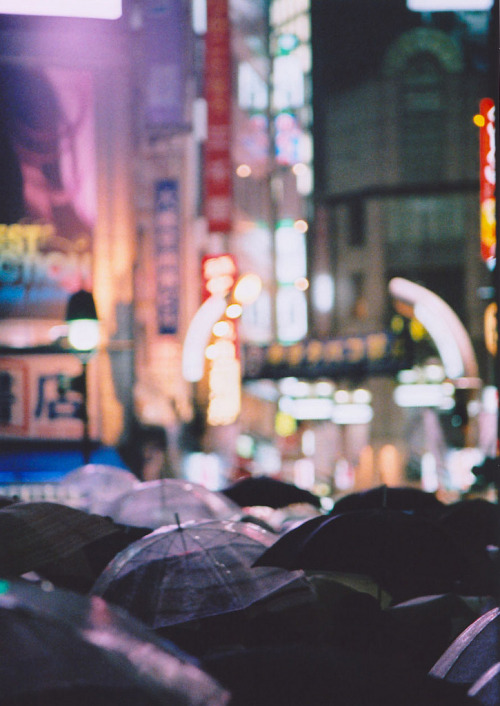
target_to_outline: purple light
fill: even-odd
[[[72,17],[104,19],[119,19],[122,14],[122,0],[0,0],[0,14]]]

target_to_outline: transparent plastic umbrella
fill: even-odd
[[[252,568],[253,562],[277,539],[275,535],[252,523],[235,521],[208,521],[161,528],[137,541],[121,552],[111,561],[96,582],[91,592],[124,608],[154,629],[244,610],[259,604],[264,609],[272,603],[275,608],[313,601],[313,589],[302,571],[292,571],[271,567]]]
[[[177,514],[182,522],[218,519],[236,519],[243,515],[240,507],[220,492],[210,490],[204,486],[179,479],[166,478],[158,480],[143,482],[123,494],[107,507],[106,513],[117,522],[128,525],[148,527],[155,529],[164,525],[175,524]]]
[[[113,706],[153,706],[167,704],[174,706],[217,706],[227,704],[230,696],[213,678],[200,669],[197,662],[167,641],[157,638],[142,624],[97,596],[89,597],[20,580],[14,581],[0,580],[0,627],[2,634],[0,649],[0,681],[1,703],[30,704],[93,704]]]
[[[106,508],[118,497],[140,483],[139,479],[131,472],[117,466],[102,464],[87,464],[71,471],[59,481],[59,485],[63,492],[66,491],[71,504],[93,513],[105,514]]]

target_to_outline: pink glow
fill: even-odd
[[[109,19],[118,19],[122,14],[122,0],[0,0],[0,14],[25,15],[52,16]]]

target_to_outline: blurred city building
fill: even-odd
[[[311,320],[317,336],[360,333],[402,325],[388,284],[395,276],[415,282],[439,296],[463,322],[477,359],[482,386],[494,384],[493,358],[484,345],[484,312],[491,299],[492,261],[482,257],[480,230],[479,130],[474,122],[484,98],[496,96],[496,61],[493,47],[498,29],[492,2],[490,10],[433,12],[431,2],[426,11],[412,11],[402,2],[388,0],[367,6],[362,3],[313,3],[311,7],[314,44],[315,246],[318,256],[312,264],[311,280],[330,277],[336,300],[331,307],[323,309],[319,300]],[[483,408],[481,390],[457,391],[455,402],[418,399],[418,388],[404,388],[408,398],[403,403],[397,376],[366,381],[373,395],[374,412],[370,432],[376,454],[395,443],[407,468],[403,480],[421,479],[427,458],[434,470],[434,480],[452,486],[468,483],[451,478],[454,450],[478,445],[478,411]],[[406,312],[416,365],[412,381],[426,384],[427,395],[435,382],[421,371],[429,362],[443,365],[434,331],[427,330],[408,308]],[[445,331],[446,323],[436,308],[434,329]],[[489,438],[495,438],[495,418],[489,418]],[[471,417],[459,416],[472,398]],[[451,376],[455,389],[462,384],[446,371],[439,384]],[[376,471],[384,481],[383,462]],[[490,447],[482,446],[482,453],[492,453]],[[460,394],[469,398],[460,404]]]
[[[32,16],[0,14],[0,106],[3,171],[0,200],[0,346],[0,434],[6,448],[49,440],[78,444],[81,434],[81,397],[69,382],[79,374],[80,363],[65,343],[64,312],[69,295],[82,288],[94,292],[102,339],[88,366],[89,428],[95,445],[133,448],[135,429],[165,429],[169,471],[217,488],[226,478],[253,473],[274,474],[329,494],[383,482],[443,483],[459,489],[479,453],[489,453],[496,432],[495,407],[481,397],[494,383],[492,356],[485,346],[483,321],[491,286],[491,271],[480,253],[479,128],[472,122],[483,98],[492,97],[493,10],[437,12],[409,10],[403,0],[381,0],[377,3],[295,0],[126,0],[101,4],[114,9],[109,18]],[[471,382],[462,371],[451,383],[435,340],[406,301],[396,301],[388,286],[396,277],[417,284],[439,297],[462,322],[480,367]],[[260,289],[256,300],[238,299],[237,287],[244,275],[258,276]],[[420,391],[428,402],[409,401],[402,374],[413,375],[410,396]]]

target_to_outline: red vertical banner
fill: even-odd
[[[230,233],[232,226],[232,174],[230,149],[231,145],[231,67],[230,30],[228,0],[207,0],[207,21],[205,67],[205,98],[207,102],[207,138],[205,146],[204,179],[205,212],[209,233]]]
[[[480,145],[480,228],[481,256],[484,261],[490,261],[495,258],[496,242],[496,199],[495,195],[496,179],[495,134],[495,104],[491,98],[485,98],[480,101],[480,114],[483,119],[483,123],[480,127],[479,139]]]

